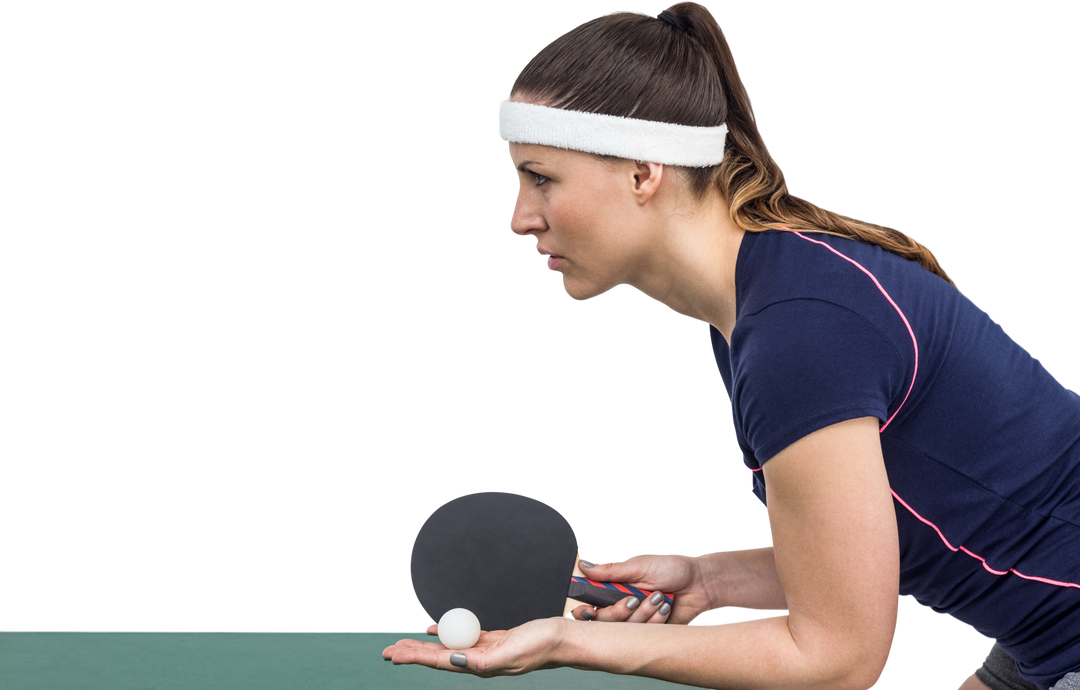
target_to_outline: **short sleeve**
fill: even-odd
[[[731,338],[732,399],[738,424],[760,464],[799,439],[829,425],[855,418],[873,416],[884,421],[905,380],[905,362],[895,346],[879,329],[861,315],[833,303],[812,299],[799,299],[775,303],[754,314],[742,316]]]

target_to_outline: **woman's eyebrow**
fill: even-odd
[[[533,172],[526,167],[531,165],[539,164],[533,161],[525,161],[517,166],[517,170],[524,173],[530,173]]]

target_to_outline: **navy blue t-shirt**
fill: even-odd
[[[1080,396],[1066,389],[956,288],[916,264],[880,248],[824,234],[769,231],[744,235],[736,266],[736,321],[730,345],[712,328],[714,354],[732,402],[736,432],[760,499],[767,500],[761,465],[791,443],[819,429],[844,420],[870,416],[880,419],[882,450],[896,509],[900,546],[900,592],[966,622],[996,641],[1017,660],[1022,675],[1046,689],[1066,673],[1080,671]]]

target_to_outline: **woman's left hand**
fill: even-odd
[[[548,618],[531,621],[510,630],[483,632],[475,646],[465,650],[450,650],[439,643],[405,639],[385,649],[382,654],[384,660],[389,660],[396,664],[418,664],[446,671],[467,672],[484,677],[503,675],[518,675],[539,669],[554,668],[560,665],[555,662],[555,652],[565,633],[568,620],[561,618]],[[432,625],[426,632],[437,635],[437,625]],[[465,665],[460,667],[463,656]]]

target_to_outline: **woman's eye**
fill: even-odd
[[[536,173],[533,173],[536,180],[536,185],[539,186],[545,183],[548,179],[547,177]]]

